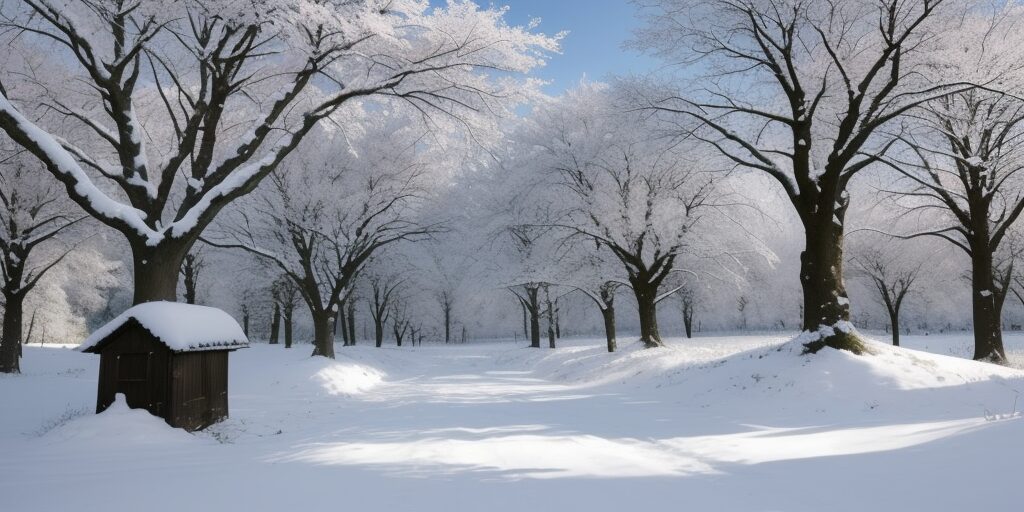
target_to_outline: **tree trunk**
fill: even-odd
[[[446,302],[443,307],[444,319],[445,338],[445,342],[447,345],[450,341],[451,314],[451,306]]]
[[[988,361],[1001,364],[1007,362],[1001,334],[1001,312],[997,306],[996,288],[993,265],[993,256],[987,245],[987,233],[980,237],[980,243],[972,244],[972,298],[975,347],[973,359]]]
[[[383,340],[384,336],[384,328],[383,323],[379,315],[374,317],[375,337],[375,347],[382,347]]]
[[[683,316],[683,320],[684,324],[685,334],[688,339],[692,338],[693,316],[693,305],[684,305]]]
[[[191,241],[187,245],[182,241],[172,244],[164,243],[155,247],[146,246],[143,242],[131,243],[134,271],[134,290],[133,305],[155,301],[176,301],[178,281],[182,263],[185,255],[191,246]]]
[[[522,311],[523,331],[524,335],[524,339],[528,339],[530,336],[528,317],[527,307],[524,303],[520,303]]]
[[[604,325],[608,352],[615,352],[616,348],[616,336],[615,311],[612,305],[601,310],[602,316],[604,321]]]
[[[248,311],[247,307],[243,306],[243,331],[246,338],[249,338],[250,332],[250,315]]]
[[[551,300],[547,300],[548,332],[549,348],[553,349],[556,348],[556,339],[554,314],[554,310],[553,305]]]
[[[293,312],[291,308],[286,306],[283,313],[284,329],[284,341],[286,349],[291,348],[293,343]]]
[[[281,317],[279,304],[275,302],[273,312],[269,344],[278,344],[279,340],[279,336]]]
[[[0,341],[0,373],[20,373],[19,353],[22,341],[23,306],[24,294],[20,293],[5,294],[6,300],[3,321],[3,332]]]
[[[313,313],[314,333],[314,347],[313,356],[322,356],[334,359],[335,355],[333,341],[333,332],[331,327],[332,311],[320,311]]]
[[[401,347],[402,345],[404,334],[404,329],[400,328],[399,323],[395,322],[393,326],[393,333],[395,337],[396,341],[396,346]]]
[[[657,306],[655,302],[657,292],[656,288],[639,279],[635,279],[631,282],[638,307],[640,325],[641,337],[640,341],[644,343],[645,347],[650,348],[663,346],[658,327],[657,320]]]
[[[557,298],[555,302],[554,317],[555,337],[559,339],[562,337],[560,327],[560,309],[557,304]]]
[[[527,288],[527,293],[529,304],[528,308],[530,315],[530,332],[531,348],[540,348],[540,328],[539,313],[538,288]]]
[[[889,313],[892,332],[892,342],[893,346],[900,346],[899,318],[899,314],[898,311],[890,310]]]
[[[864,353],[864,345],[858,337],[838,327],[841,322],[848,322],[850,317],[849,302],[842,277],[843,267],[843,227],[833,220],[834,208],[829,208],[824,212],[828,217],[822,214],[814,215],[810,220],[804,222],[805,234],[805,249],[801,254],[801,269],[800,274],[803,293],[803,330],[811,332],[819,331],[823,327],[833,328],[833,333],[805,345],[805,353],[815,353],[826,346],[836,349],[847,350],[857,354]]]
[[[347,320],[347,326],[349,330],[349,336],[348,336],[351,346],[356,346],[355,327],[355,301],[353,300],[348,303]]]
[[[339,306],[338,313],[338,320],[343,340],[343,346],[350,346],[349,331],[347,321],[347,301],[342,301]]]

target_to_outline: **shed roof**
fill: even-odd
[[[126,324],[133,320],[173,351],[178,352],[185,352],[211,350],[229,350],[248,347],[248,340],[238,323],[227,313],[217,308],[174,302],[148,302],[131,307],[120,315],[91,334],[77,349],[83,352],[97,352],[99,348],[109,337]]]

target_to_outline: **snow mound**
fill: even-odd
[[[692,400],[708,409],[740,408],[752,419],[777,422],[811,413],[826,421],[861,421],[886,418],[951,419],[1013,416],[1024,404],[1016,403],[1024,387],[1024,371],[981,362],[896,347],[869,339],[864,339],[870,354],[862,355],[826,348],[813,355],[803,354],[803,341],[798,338],[772,347],[752,350],[705,364],[676,369],[665,375],[664,383],[676,391],[692,393]]]
[[[740,339],[702,340],[700,346],[685,340],[669,340],[664,348],[644,349],[629,343],[613,355],[604,351],[602,347],[569,347],[552,351],[518,350],[499,355],[498,365],[512,364],[532,368],[530,376],[581,390],[605,388],[619,392],[628,389],[650,389],[670,403],[686,403],[705,410],[732,415],[738,410],[751,422],[782,424],[811,414],[825,422],[880,420],[887,418],[949,419],[1014,416],[1024,405],[1016,402],[1024,387],[1024,371],[971,360],[896,347],[862,336],[868,352],[863,356],[826,347],[816,354],[803,354],[805,338],[760,338],[759,343],[747,343]]]
[[[128,322],[134,320],[175,352],[243,348],[248,346],[248,341],[242,329],[230,315],[219,309],[210,307],[174,302],[150,302],[133,306],[111,321],[91,334],[77,349],[84,352],[92,349]]]
[[[383,383],[386,374],[377,368],[361,364],[338,361],[323,367],[313,375],[313,379],[318,382],[329,395],[355,395],[364,393],[375,388]]]
[[[79,417],[56,427],[43,435],[44,440],[54,443],[64,443],[95,448],[114,448],[122,451],[125,446],[145,446],[190,443],[196,442],[197,438],[180,429],[171,428],[161,418],[154,416],[144,409],[132,409],[128,407],[124,395],[118,394],[112,404],[101,413]]]

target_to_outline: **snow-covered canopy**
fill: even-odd
[[[216,308],[173,302],[148,302],[131,307],[120,315],[93,333],[77,348],[81,352],[95,352],[99,345],[129,321],[133,320],[173,351],[178,352],[233,349],[248,347],[248,339],[238,324],[228,313]]]

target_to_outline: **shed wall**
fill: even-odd
[[[152,339],[146,332],[132,326],[128,326],[114,334],[112,339],[106,344],[101,354],[97,401],[97,412],[101,412],[113,403],[116,394],[121,393],[125,395],[129,407],[145,409],[158,416],[164,417],[169,409],[168,384],[170,352],[164,345]]]
[[[226,418],[228,413],[227,392],[228,351],[205,351],[199,352],[177,353],[173,355],[171,388],[172,408],[167,420],[171,425],[189,430],[198,430]]]

